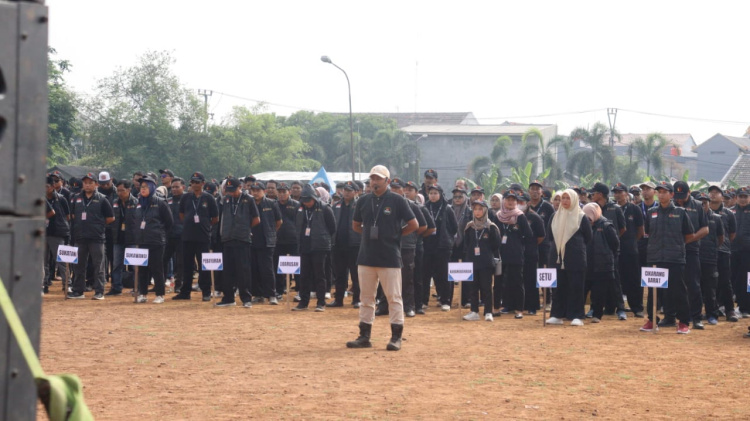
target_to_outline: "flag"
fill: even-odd
[[[322,165],[318,172],[309,182],[310,185],[313,185],[315,183],[325,182],[329,187],[329,193],[333,194],[335,190],[335,185],[329,177],[324,167]]]

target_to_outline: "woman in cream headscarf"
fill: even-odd
[[[557,286],[552,303],[551,316],[546,322],[550,324],[563,324],[563,319],[571,320],[571,326],[582,326],[585,317],[584,302],[584,286],[587,267],[586,254],[586,244],[592,240],[592,231],[591,226],[580,207],[577,193],[570,188],[561,193],[561,203],[551,222],[548,234],[552,243],[550,262],[555,262],[557,270]]]

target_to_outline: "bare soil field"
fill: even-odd
[[[349,305],[320,312],[290,312],[286,305],[218,308],[201,301],[197,292],[189,302],[168,300],[163,304],[135,304],[129,294],[100,301],[64,299],[57,290],[43,298],[41,361],[47,373],[76,373],[83,381],[85,398],[96,419],[105,420],[382,419],[558,419],[748,419],[750,415],[749,385],[750,339],[742,338],[749,321],[725,322],[680,336],[673,327],[655,334],[638,332],[643,320],[618,321],[615,316],[605,316],[602,323],[582,326],[542,326],[542,314],[517,320],[506,315],[491,322],[460,322],[457,309],[444,313],[432,303],[426,315],[406,319],[402,351],[385,351],[391,333],[387,317],[378,317],[373,328],[373,349],[351,350],[344,343],[357,337],[358,312]],[[40,406],[39,419],[47,419]]]

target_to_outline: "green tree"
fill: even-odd
[[[602,181],[608,182],[612,180],[615,168],[614,152],[613,148],[609,146],[609,130],[603,123],[598,122],[590,129],[580,127],[576,128],[571,132],[570,137],[573,141],[579,141],[588,147],[579,149],[568,156],[568,162],[567,166],[568,170],[578,175],[591,174],[600,171],[603,177]],[[615,137],[619,137],[619,133],[615,133]]]
[[[660,133],[649,133],[645,139],[639,137],[634,140],[632,144],[633,149],[640,162],[643,161],[647,164],[647,175],[651,176],[651,167],[653,167],[656,173],[660,173],[663,166],[663,161],[662,154],[665,147],[669,145],[669,141]]]
[[[470,164],[470,170],[476,179],[479,179],[480,174],[497,172],[497,178],[503,178],[500,169],[503,164],[515,164],[513,163],[509,163],[507,159],[510,148],[512,144],[512,139],[506,135],[502,135],[495,140],[490,156],[482,156],[474,158]]]
[[[368,167],[376,165],[384,165],[388,167],[392,177],[398,175],[399,177],[408,179],[407,174],[406,165],[418,152],[416,142],[410,139],[408,134],[398,129],[381,129],[376,133],[372,142],[368,157],[369,163]]]
[[[49,107],[47,162],[48,166],[68,163],[72,156],[70,152],[73,147],[73,140],[78,134],[78,112],[77,99],[75,93],[69,89],[65,82],[64,75],[69,72],[72,66],[68,60],[56,60],[52,58],[57,52],[52,48],[48,48],[48,71]]]

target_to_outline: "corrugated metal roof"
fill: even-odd
[[[708,139],[696,147],[695,150],[696,151],[705,147],[708,145],[710,147],[711,142],[715,139],[719,139],[723,138],[735,144],[741,149],[746,151],[750,151],[750,138],[746,137],[741,137],[729,136],[718,133],[717,134]]]
[[[549,124],[539,124],[535,125],[413,125],[402,128],[401,130],[407,132],[415,134],[436,134],[459,135],[521,135],[531,128],[536,128],[543,132],[551,129],[556,132],[555,125]]]
[[[734,181],[741,186],[746,186],[750,185],[750,154],[744,153],[739,155],[722,179],[720,184],[725,185],[730,181]]]

